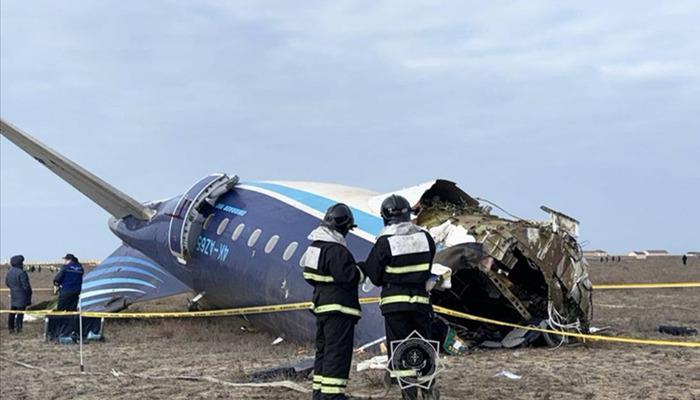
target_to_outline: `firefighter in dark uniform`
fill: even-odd
[[[358,284],[364,280],[364,275],[357,265],[353,256],[346,246],[345,236],[355,227],[353,214],[347,205],[340,203],[329,208],[319,227],[312,231],[308,237],[312,242],[302,256],[301,264],[304,268],[303,276],[306,281],[314,287],[313,300],[313,311],[317,317],[316,348],[313,383],[313,399],[346,399],[344,393],[348,381],[353,349],[354,327],[360,317],[361,310],[358,298]]]
[[[411,222],[411,206],[405,198],[397,195],[392,195],[384,200],[381,206],[381,213],[385,227],[378,237],[366,261],[360,265],[373,284],[382,287],[380,306],[385,322],[387,348],[391,359],[391,342],[402,340],[415,331],[426,339],[431,339],[431,329],[432,307],[425,283],[430,279],[432,263],[436,250],[434,241],[430,234]],[[403,391],[401,396],[405,399],[417,399],[417,388],[413,387]],[[424,399],[433,399],[439,397],[433,385],[430,389],[422,393]],[[409,373],[413,371],[392,371],[391,378],[399,377],[402,372]]]

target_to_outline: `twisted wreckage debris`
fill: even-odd
[[[445,196],[446,190],[433,197],[428,191],[420,201],[417,223],[431,231],[440,247],[434,262],[449,267],[451,284],[432,291],[432,300],[434,304],[447,308],[516,324],[588,333],[592,316],[592,287],[587,270],[587,264],[577,240],[579,222],[571,217],[546,207],[540,207],[551,216],[548,221],[532,221],[521,219],[507,219],[491,214],[491,206],[483,206],[476,200],[453,185],[449,190],[453,196]],[[514,347],[529,343],[557,346],[568,341],[565,337],[494,326],[478,322],[460,320],[449,317],[441,317],[444,348],[451,353],[461,353],[468,347],[479,345],[487,347]]]

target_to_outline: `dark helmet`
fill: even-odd
[[[385,225],[395,224],[401,222],[406,222],[410,221],[411,207],[407,199],[398,195],[391,195],[384,200],[381,205],[381,214]]]
[[[326,212],[324,219],[321,225],[325,226],[340,233],[345,237],[349,232],[349,231],[356,227],[353,214],[350,208],[346,205],[342,203],[337,203],[329,208]]]

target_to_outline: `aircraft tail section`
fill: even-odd
[[[0,119],[0,133],[42,164],[115,217],[120,219],[130,215],[141,220],[148,220],[155,214],[154,210],[144,206],[135,200],[80,166],[3,119]]]
[[[82,309],[88,311],[119,311],[134,303],[146,301],[186,293],[191,291],[190,287],[172,275],[155,261],[137,250],[126,245],[122,245],[85,276],[80,297]]]

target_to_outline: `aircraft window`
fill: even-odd
[[[203,228],[201,229],[205,230],[207,229],[210,223],[214,216],[214,213],[210,213],[212,214],[209,214],[203,224]]]
[[[265,253],[269,254],[270,253],[272,252],[278,242],[280,237],[277,235],[275,235],[270,238],[265,247]]]
[[[286,261],[290,260],[294,254],[298,246],[298,242],[293,242],[288,245],[283,254],[283,260]]]
[[[221,235],[224,231],[226,228],[229,222],[229,218],[225,218],[225,219],[221,221],[217,229],[217,235]]]
[[[259,238],[262,232],[261,229],[256,229],[251,235],[247,243],[249,247],[253,247]]]
[[[240,223],[235,229],[232,234],[231,239],[234,241],[238,239],[243,231],[245,227],[245,225],[244,223]]]

